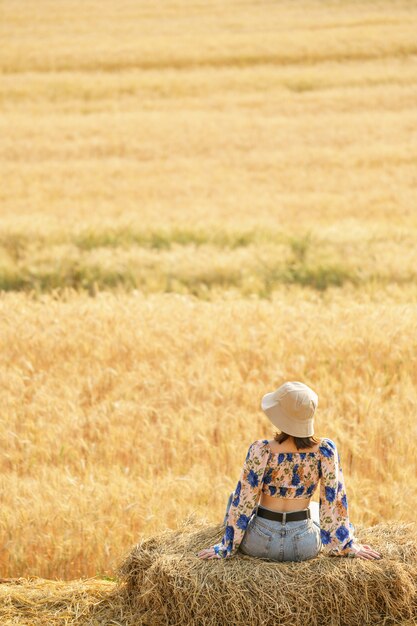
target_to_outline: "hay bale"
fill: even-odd
[[[221,540],[224,530],[221,525],[208,525],[206,521],[196,519],[192,514],[176,531],[167,531],[140,542],[125,558],[118,569],[120,590],[132,615],[137,614],[137,624],[151,625],[212,626],[228,625],[241,626],[301,626],[307,623],[311,626],[351,626],[403,624],[417,624],[417,564],[415,523],[381,523],[369,529],[357,525],[355,534],[361,543],[369,543],[384,556],[381,560],[350,559],[320,555],[315,559],[299,563],[290,562],[280,563],[250,557],[239,553],[231,559],[202,560],[196,556],[198,551]]]

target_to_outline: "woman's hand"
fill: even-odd
[[[376,559],[380,559],[383,557],[379,553],[372,549],[370,545],[364,544],[358,544],[356,543],[351,546],[354,552],[349,555],[354,557],[372,560]]]
[[[206,549],[201,550],[197,555],[199,558],[203,559],[222,558],[220,555],[216,554],[214,550],[214,546],[211,547]]]

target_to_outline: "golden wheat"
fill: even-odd
[[[259,406],[261,395],[287,379],[303,379],[319,393],[318,435],[333,437],[340,447],[353,523],[373,524],[381,520],[408,521],[414,517],[416,460],[410,443],[415,439],[417,247],[416,186],[417,8],[412,1],[267,3],[169,0],[145,3],[134,0],[24,3],[6,0],[2,3],[0,75],[0,225],[1,455],[0,566],[3,576],[34,575],[69,578],[112,573],[120,555],[141,537],[174,525],[192,511],[220,522],[251,440],[274,435]]]
[[[339,445],[347,481],[352,521],[372,524],[382,519],[412,520],[417,492],[409,480],[417,468],[410,440],[415,436],[416,340],[417,315],[414,305],[392,299],[380,304],[364,297],[358,302],[336,291],[324,298],[297,287],[276,295],[271,301],[235,299],[206,302],[181,295],[115,295],[103,293],[94,298],[69,293],[66,300],[46,296],[30,300],[24,294],[3,296],[0,302],[2,355],[1,386],[2,509],[1,524],[3,539],[2,572],[17,576],[25,572],[69,576],[112,572],[115,558],[139,537],[176,524],[185,515],[194,510],[214,521],[222,519],[229,491],[233,490],[250,441],[273,436],[274,430],[260,409],[260,396],[286,379],[301,379],[312,385],[321,399],[316,423],[318,435],[333,437]]]

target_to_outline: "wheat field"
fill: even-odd
[[[216,1],[40,0],[25,3],[3,0],[1,8],[0,103],[0,402],[1,445],[0,570],[3,575],[72,579],[79,576],[111,577],[120,558],[138,539],[175,526],[193,511],[211,522],[222,521],[229,492],[234,488],[250,442],[273,437],[275,430],[260,409],[260,397],[286,380],[303,380],[319,394],[316,433],[336,440],[345,472],[351,522],[372,525],[380,521],[412,521],[417,501],[415,440],[417,433],[417,5],[411,1]]]

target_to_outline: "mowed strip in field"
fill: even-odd
[[[0,342],[1,461],[0,568],[4,577],[31,575],[69,578],[112,573],[122,554],[140,538],[175,525],[192,511],[220,522],[251,440],[273,436],[274,430],[260,409],[260,397],[286,380],[304,380],[318,392],[317,434],[334,438],[341,451],[352,522],[374,524],[381,520],[411,521],[414,517],[416,460],[410,444],[415,436],[416,353],[417,133],[417,8],[413,2],[133,2],[21,2],[6,0],[2,6],[0,71],[0,290]]]
[[[188,293],[207,298],[226,289],[239,293],[267,297],[281,284],[296,283],[320,289],[350,284],[364,288],[416,282],[417,60],[417,10],[413,2],[340,3],[238,2],[223,3],[45,2],[27,5],[9,1],[3,4],[0,97],[0,160],[3,178],[0,194],[0,287],[7,290],[49,291],[64,286],[94,290],[115,288]]]

